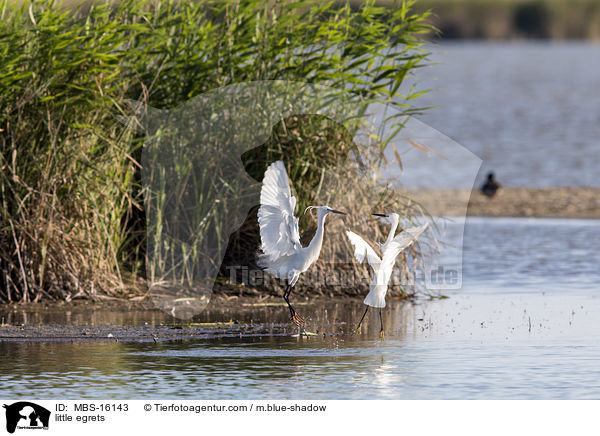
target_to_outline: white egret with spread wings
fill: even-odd
[[[292,321],[299,326],[305,322],[296,312],[290,303],[289,296],[300,276],[304,272],[318,259],[322,247],[324,232],[325,217],[330,213],[346,214],[325,206],[310,206],[306,209],[317,209],[317,229],[313,238],[307,247],[302,247],[299,234],[298,219],[294,214],[296,203],[296,199],[291,193],[288,176],[283,161],[276,161],[267,168],[263,179],[258,214],[258,218],[261,240],[261,252],[258,258],[258,265],[276,277],[286,279],[287,283],[283,297],[289,308]]]
[[[402,231],[395,237],[395,233],[399,223],[399,215],[395,213],[387,214],[373,214],[373,215],[386,218],[391,223],[391,228],[385,243],[380,246],[382,254],[381,259],[377,254],[375,250],[360,236],[350,231],[345,232],[355,249],[354,255],[358,262],[362,263],[366,258],[373,272],[373,277],[370,287],[370,291],[363,302],[367,306],[365,311],[359,322],[356,330],[358,331],[363,320],[368,311],[369,307],[379,308],[379,314],[381,326],[380,335],[383,337],[384,332],[382,314],[382,308],[386,306],[385,298],[388,288],[389,283],[397,257],[401,252],[415,242],[418,238],[426,229],[428,225],[427,223],[417,227],[413,227]]]

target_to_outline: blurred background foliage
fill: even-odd
[[[539,39],[600,39],[600,2],[595,0],[431,0],[420,0],[415,6],[415,12],[433,11],[428,21],[440,31],[438,35],[445,39],[522,39],[526,38]],[[380,0],[378,4],[393,7],[390,1]],[[361,1],[355,0],[352,5],[359,7]]]

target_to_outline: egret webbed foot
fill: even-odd
[[[290,316],[291,316],[290,320],[295,324],[300,327],[305,323],[304,319],[297,314],[295,310],[292,306],[289,301],[289,296],[293,288],[294,287],[288,284],[284,292],[283,298],[287,304],[290,311]]]
[[[300,327],[305,323],[304,319],[294,312],[294,313],[291,318],[291,321],[295,324]]]

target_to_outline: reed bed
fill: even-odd
[[[148,238],[155,229],[148,228],[143,201],[148,195],[142,182],[141,159],[145,135],[120,122],[119,116],[131,116],[128,101],[135,100],[147,107],[169,110],[214,88],[257,80],[293,80],[339,87],[360,98],[362,103],[390,103],[401,115],[419,113],[414,90],[401,88],[404,78],[427,62],[428,54],[421,46],[423,36],[431,32],[426,13],[413,13],[413,1],[404,1],[389,9],[377,7],[370,0],[353,9],[349,3],[236,0],[191,2],[133,0],[68,8],[50,0],[18,3],[0,1],[0,249],[0,302],[85,299],[139,298],[147,294]],[[319,141],[318,147],[287,146],[299,157],[289,173],[300,188],[322,182],[323,174],[310,169],[331,167],[331,160],[347,155],[353,146],[349,140]],[[239,259],[239,253],[251,251],[234,237],[228,243],[226,259]],[[277,155],[249,156],[246,162],[250,172],[260,173],[260,167]],[[300,191],[298,200],[302,206],[313,200],[309,192]],[[217,225],[228,211],[222,209],[212,222]],[[280,148],[286,138],[278,138],[272,145]],[[331,184],[331,190],[345,191],[345,186]],[[330,252],[342,250],[341,242],[337,242]],[[373,145],[374,153],[385,143]],[[357,191],[354,203],[362,199]]]

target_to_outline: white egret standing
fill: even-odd
[[[420,226],[407,229],[398,234],[398,236],[394,236],[399,222],[399,215],[395,213],[387,214],[373,214],[373,215],[387,218],[391,224],[391,228],[385,243],[380,246],[382,254],[382,258],[380,258],[372,247],[361,237],[350,231],[345,232],[355,249],[354,255],[360,264],[366,258],[373,271],[374,276],[370,286],[370,291],[363,302],[367,307],[359,322],[356,330],[358,331],[363,320],[368,311],[369,307],[379,308],[379,314],[381,326],[380,334],[382,338],[384,333],[382,315],[382,308],[386,306],[385,298],[388,288],[389,282],[397,256],[405,249],[415,242],[420,235],[424,232],[428,225],[427,223]]]
[[[258,220],[260,231],[262,252],[258,258],[258,265],[277,277],[287,279],[287,284],[283,297],[289,308],[292,321],[298,326],[305,322],[296,312],[289,301],[289,296],[301,274],[307,270],[318,258],[322,247],[325,218],[329,213],[346,214],[325,206],[310,206],[306,209],[316,209],[318,219],[316,233],[307,247],[302,247],[299,236],[298,219],[294,214],[296,199],[291,193],[287,174],[283,161],[276,161],[269,166],[265,173],[262,186],[260,200],[261,205],[258,211]]]

